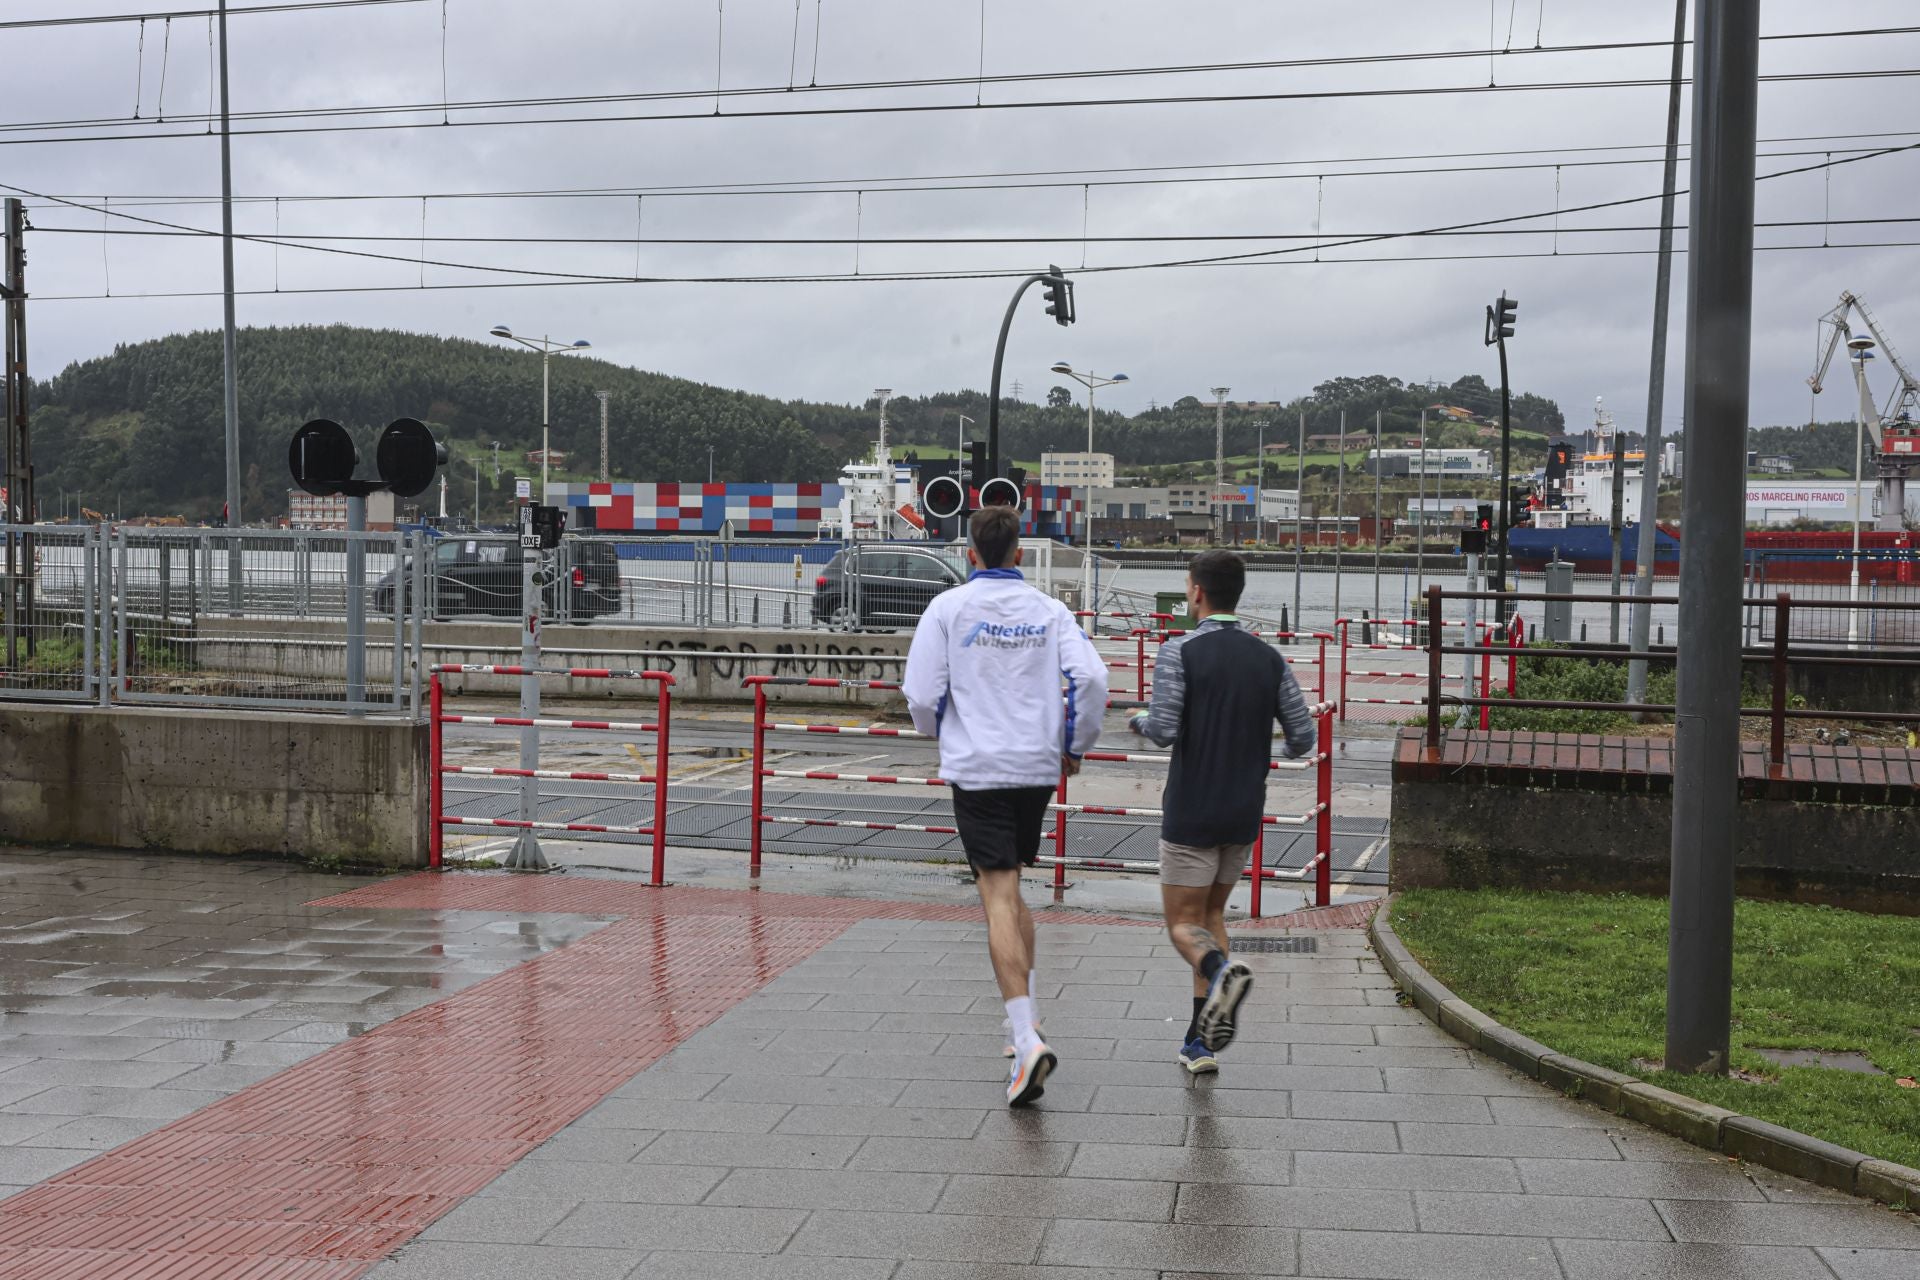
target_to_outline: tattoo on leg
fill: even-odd
[[[1195,924],[1181,924],[1176,931],[1180,939],[1204,953],[1222,949],[1212,933],[1203,926]]]

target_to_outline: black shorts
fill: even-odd
[[[1051,786],[1006,788],[968,791],[954,785],[951,790],[956,825],[969,863],[977,871],[1010,870],[1035,864],[1048,805],[1056,792]]]

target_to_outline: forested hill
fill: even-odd
[[[370,475],[373,437],[398,415],[422,418],[454,449],[453,505],[470,511],[477,459],[485,518],[505,518],[502,496],[540,436],[539,356],[510,345],[343,326],[242,329],[238,337],[245,516],[254,521],[285,512],[287,440],[300,422],[331,417],[355,431]],[[56,515],[62,492],[100,510],[205,519],[219,514],[224,486],[221,343],[209,330],[122,346],[109,356],[77,363],[33,388],[35,448],[43,512]],[[715,478],[723,480],[833,480],[845,462],[869,451],[876,406],[776,400],[573,355],[552,360],[552,442],[572,456],[567,472],[577,477],[598,469],[598,390],[609,390],[612,474],[627,481],[705,479],[711,445]],[[1226,452],[1251,456],[1262,419],[1270,442],[1292,442],[1303,411],[1311,434],[1334,432],[1344,410],[1350,432],[1370,432],[1378,410],[1389,438],[1415,430],[1421,408],[1441,402],[1484,415],[1497,413],[1497,394],[1476,374],[1437,388],[1377,375],[1333,379],[1286,403],[1228,406]],[[1096,447],[1117,453],[1123,472],[1205,458],[1213,453],[1214,409],[1191,396],[1133,414],[1098,413]],[[1036,458],[1044,450],[1085,448],[1084,390],[1035,382],[1030,390],[1043,404],[1002,401],[1003,451],[1008,458]],[[986,431],[985,393],[961,391],[889,401],[890,435],[898,443],[952,447],[958,412],[973,419],[976,438]],[[1564,419],[1552,400],[1524,394],[1515,398],[1515,424],[1540,433],[1561,429]],[[1471,423],[1442,428],[1435,422],[1434,445],[1474,443]],[[500,488],[494,484],[491,444],[502,445]]]

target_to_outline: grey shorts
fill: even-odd
[[[1201,847],[1178,844],[1162,839],[1158,843],[1161,883],[1178,887],[1203,887],[1237,882],[1248,866],[1253,845],[1246,843]]]

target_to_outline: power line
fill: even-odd
[[[217,16],[218,9],[196,9],[11,20],[0,20],[0,30],[16,30],[116,24],[177,19],[196,19]],[[229,18],[257,14],[272,14],[426,3],[430,0],[288,0],[280,3],[228,8]]]
[[[907,103],[804,107],[723,112],[711,110],[485,119],[446,120],[442,103],[365,107],[291,109],[242,115],[259,121],[386,115],[417,115],[425,119],[345,124],[282,125],[232,130],[233,135],[258,137],[393,131],[420,128],[476,128],[623,123],[940,114],[971,111],[1018,111],[1137,106],[1216,105],[1240,103],[1421,98],[1670,87],[1669,79],[1620,78],[1577,81],[1524,82],[1479,86],[1423,86],[1067,99],[1031,99],[985,103]],[[1920,67],[1777,73],[1759,76],[1764,83],[1815,83],[1920,77]],[[202,136],[192,131],[173,131],[0,138],[0,145],[15,146],[59,143],[163,140]],[[49,134],[78,128],[119,126],[123,118],[0,124],[0,132]],[[467,111],[506,110],[521,104],[518,100],[498,100],[452,104],[450,109]],[[554,106],[583,101],[613,102],[646,99],[648,95],[608,95],[595,99],[554,100]],[[709,99],[713,92],[678,91],[661,97]],[[726,94],[797,93],[801,90],[728,90]],[[204,117],[175,117],[180,122],[204,122]]]

